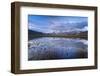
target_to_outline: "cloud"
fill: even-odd
[[[74,29],[67,31],[69,32],[73,32],[71,31],[75,32],[73,31],[77,32],[81,32],[88,31],[88,27],[86,26],[82,28],[72,28]]]
[[[28,28],[30,30],[37,31],[41,32],[43,29],[38,26],[37,25],[30,22],[29,21]]]
[[[73,22],[68,23],[67,21],[67,23],[57,22],[53,22],[53,24],[52,24],[48,27],[52,30],[54,31],[52,32],[67,32],[80,31],[87,31],[87,27],[88,29],[86,22],[83,23],[84,22],[76,23],[78,22],[74,23],[76,22],[71,23]],[[85,25],[83,24],[85,23]]]
[[[82,31],[88,31],[88,26],[85,26],[85,27],[80,30]]]
[[[87,18],[81,18],[81,19],[77,17],[78,18],[71,17],[73,18],[67,17],[51,17],[51,15],[48,19],[47,17],[49,16],[45,17],[47,16],[39,16],[39,18],[35,17],[36,18],[32,18],[29,20],[28,27],[31,31],[32,30],[46,33],[51,33],[55,32],[56,33],[61,32],[65,32],[80,31],[87,31],[87,27],[88,29],[87,24]],[[42,20],[39,20],[40,19]]]

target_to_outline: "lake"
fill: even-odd
[[[39,38],[35,38],[31,40],[28,41],[28,60],[46,60],[61,59],[75,59],[84,58],[88,58],[88,40],[84,39],[76,38],[67,38],[51,37],[41,37]]]

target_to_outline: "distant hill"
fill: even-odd
[[[44,33],[31,30],[28,30],[28,40],[30,40],[34,38],[45,37],[63,37],[70,38],[68,37],[73,38],[88,38],[88,31],[81,32],[83,31],[79,32],[66,32],[60,33],[62,32],[58,33]]]
[[[69,32],[57,33],[52,33],[46,34],[46,36],[53,37],[60,37],[73,38],[83,38],[87,39],[88,37],[88,31],[83,31],[85,32]]]
[[[38,34],[44,34],[44,33],[31,30],[28,30],[28,34],[35,34],[33,35]]]
[[[50,35],[62,35],[60,36],[65,35],[65,36],[68,35],[87,35],[88,33],[88,31],[82,31],[84,32],[80,31],[82,32],[65,32],[53,33],[47,33]]]
[[[85,32],[80,32],[79,35],[82,36],[88,36],[88,31],[83,31]]]
[[[31,38],[36,38],[44,35],[44,33],[31,30],[28,30],[28,40],[33,39]]]

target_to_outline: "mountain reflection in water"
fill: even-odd
[[[75,38],[65,38],[49,37],[42,37],[40,38],[36,38],[28,41],[28,60],[46,60],[61,59],[74,59],[83,58],[87,58],[88,56],[88,49],[87,51],[88,47],[88,43],[87,40],[83,39]]]

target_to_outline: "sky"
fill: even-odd
[[[28,29],[31,30],[32,30],[45,33],[51,33],[56,32],[54,33],[65,32],[80,31],[87,31],[88,25],[88,17],[73,16],[55,16],[47,15],[49,16],[45,15],[28,15]]]

